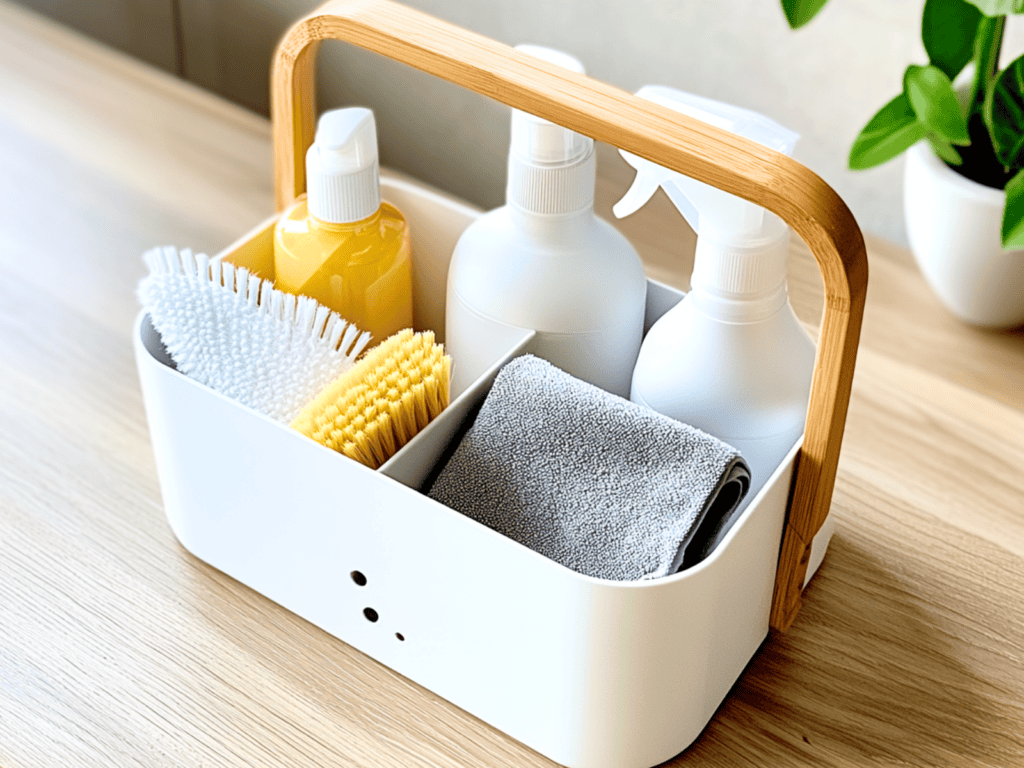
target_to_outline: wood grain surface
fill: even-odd
[[[216,252],[267,215],[274,204],[270,127],[256,116],[0,2],[0,765],[9,768],[44,766],[548,766],[549,761],[191,557],[177,544],[164,518],[130,344],[142,250],[160,243]],[[683,766],[1024,766],[1024,334],[980,332],[961,325],[941,309],[902,249],[869,241],[872,282],[832,507],[839,529],[791,630],[766,642],[698,742],[669,764]],[[650,276],[685,288],[693,237],[660,194],[653,205],[620,224],[643,252]],[[794,243],[790,287],[797,313],[811,326],[821,317],[822,285],[808,250]],[[628,170],[604,149],[598,203],[605,212],[624,186]]]

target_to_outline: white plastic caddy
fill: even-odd
[[[179,542],[197,557],[559,763],[578,768],[646,768],[679,754],[699,735],[772,626],[785,630],[797,610],[813,542],[828,513],[852,379],[867,276],[863,239],[847,207],[818,177],[792,160],[762,147],[387,0],[352,0],[327,4],[293,26],[278,49],[272,78],[278,211],[304,192],[303,158],[315,125],[313,78],[315,49],[321,39],[341,39],[411,65],[737,194],[777,213],[808,243],[822,270],[826,300],[805,434],[715,552],[698,566],[664,579],[633,583],[611,582],[576,574],[430,499],[421,492],[438,460],[459,436],[505,362],[532,349],[533,330],[509,327],[492,339],[488,368],[471,372],[445,412],[377,472],[353,461],[177,373],[145,314],[137,320],[136,354],[166,513]],[[415,325],[443,337],[446,267],[457,238],[479,211],[418,184],[384,176],[382,193],[408,216],[413,234]],[[275,216],[225,251],[221,257],[272,279],[272,238]],[[649,283],[647,326],[682,297],[679,292]]]

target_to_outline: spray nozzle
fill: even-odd
[[[785,225],[774,215],[757,205],[627,152],[621,151],[623,158],[638,171],[633,185],[612,210],[618,219],[632,214],[646,203],[658,188],[662,187],[693,229],[703,237],[739,246],[753,245],[777,239],[785,235]],[[792,153],[798,135],[760,114],[734,106],[662,86],[645,86],[637,92],[638,96],[714,126],[758,142],[770,148],[788,155]]]
[[[639,210],[661,186],[698,236],[690,285],[696,304],[709,313],[735,320],[775,311],[785,302],[785,282],[788,251],[788,228],[776,215],[755,204],[622,150],[622,157],[638,171],[633,185],[613,208],[615,216],[621,218]],[[661,86],[644,86],[637,95],[680,113],[760,143],[784,154],[790,155],[799,136],[758,113]]]
[[[526,162],[547,165],[565,165],[574,163],[584,158],[593,150],[593,140],[542,118],[520,110],[512,110],[512,152]],[[563,52],[541,46],[524,44],[516,46],[515,50],[580,74],[585,74],[585,69],[579,60]]]

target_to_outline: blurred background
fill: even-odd
[[[508,0],[404,0],[406,4],[511,45],[526,42],[556,47],[580,58],[592,76],[632,92],[646,84],[664,84],[759,111],[802,134],[794,156],[822,176],[847,201],[864,230],[905,245],[902,209],[902,157],[880,168],[854,173],[845,169],[850,142],[873,114],[899,92],[905,65],[928,61],[919,37],[923,0],[832,0],[812,23],[795,33],[788,28],[778,0]],[[368,105],[377,112],[383,162],[490,209],[503,203],[509,120],[505,106],[342,43],[327,43],[321,49],[319,79],[320,108],[354,104]],[[269,64],[276,43],[291,22],[318,5],[316,0],[16,0],[22,4],[262,114],[268,113]],[[610,147],[601,147],[599,171],[605,176],[631,178],[631,171]],[[1024,31],[1011,16],[1003,52],[1024,51]]]

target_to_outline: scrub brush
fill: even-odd
[[[448,405],[451,362],[441,345],[435,344],[433,332],[414,333],[409,328],[392,336],[371,351],[349,371],[343,374],[303,409],[291,426],[303,434],[374,469],[382,465]]]
[[[315,394],[352,366],[371,338],[314,299],[292,295],[272,288],[272,283],[224,260],[167,247],[148,251],[143,257],[151,273],[139,283],[138,296],[179,371],[205,385],[280,422],[289,423]]]

